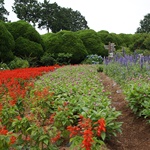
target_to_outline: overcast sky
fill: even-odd
[[[111,32],[119,34],[119,33],[123,33],[130,34],[128,33],[134,34],[139,26],[139,22],[144,18],[144,16],[150,13],[150,0],[50,0],[50,4],[51,3],[55,2],[60,6],[68,8],[72,8],[73,10],[77,10],[80,12],[82,16],[84,16],[87,22],[89,27],[97,32],[101,30],[106,30],[111,33]],[[19,20],[16,16],[12,11],[12,6],[14,2],[14,0],[4,0],[5,4],[5,8],[10,12],[8,19],[12,21],[13,22]],[[38,30],[39,33],[42,34],[46,33],[46,30]],[[45,0],[38,0],[42,2]]]

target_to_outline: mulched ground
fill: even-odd
[[[137,116],[133,114],[129,107],[128,109],[127,102],[125,101],[125,97],[122,92],[119,86],[111,79],[103,73],[100,73],[100,77],[105,88],[105,90],[111,92],[112,102],[112,106],[116,108],[116,110],[121,111],[122,113],[122,114],[118,119],[118,121],[123,122],[122,129],[122,134],[119,134],[108,142],[107,145],[108,149],[113,150],[150,150],[150,124],[147,124],[146,120],[145,120],[142,118],[137,118]]]

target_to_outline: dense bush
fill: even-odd
[[[58,53],[62,53],[66,54],[68,53],[72,55],[70,62],[71,63],[81,63],[79,62],[83,61],[87,54],[87,52],[84,45],[83,44],[82,40],[75,34],[73,32],[67,31],[61,31],[55,34],[45,35],[47,36],[42,36],[45,44],[46,50],[47,52],[55,55],[55,57],[58,56]]]
[[[43,53],[45,54],[41,57],[40,63],[41,61],[42,65],[46,66],[50,66],[56,64],[56,59],[54,58],[54,54],[50,54],[46,52],[47,53]]]
[[[10,69],[23,68],[28,68],[29,66],[29,64],[27,60],[24,60],[18,57],[15,57],[15,59],[11,61],[8,65]]]
[[[34,28],[28,23],[24,21],[20,20],[20,21],[8,23],[6,25],[8,30],[13,36],[15,40],[20,37],[23,37],[30,40],[31,41],[41,44],[42,44],[42,39],[40,35],[35,29],[36,28]]]
[[[15,54],[16,56],[20,56],[25,57],[25,56],[40,57],[42,54],[43,56],[43,49],[41,45],[35,42],[34,42],[22,37],[19,37],[16,41],[16,45],[15,49],[16,47]]]
[[[89,55],[92,54],[97,54],[103,56],[107,56],[108,54],[107,55],[107,50],[104,49],[104,45],[101,40],[102,39],[98,36],[97,32],[96,32],[93,30],[80,30],[82,31],[78,31],[77,34],[83,42],[84,46],[85,46],[87,51]]]
[[[8,65],[5,63],[0,63],[0,70],[2,70],[9,69]]]
[[[43,55],[45,46],[44,47],[44,43],[39,33],[28,23],[24,21],[16,21],[18,22],[7,23],[6,26],[7,28],[13,36],[15,41],[15,47],[13,51],[13,54],[14,52],[15,56],[20,57],[26,59],[28,59],[29,63],[33,66],[37,66],[39,62],[41,56]]]
[[[10,61],[14,58],[14,56],[12,52],[13,48],[14,50],[15,43],[13,38],[11,34],[7,29],[5,26],[5,25],[1,20],[0,23],[0,62],[6,62],[6,63]]]
[[[150,98],[150,84],[149,79],[142,79],[138,80],[133,80],[129,82],[130,83],[125,86],[127,88],[124,88],[124,92],[126,96],[126,98],[129,103],[130,104],[128,104],[134,113],[141,117],[142,116],[146,117],[144,118],[148,118],[150,119],[150,100],[149,102]],[[150,122],[150,120],[148,121]]]

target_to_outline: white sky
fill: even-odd
[[[133,34],[135,33],[137,28],[140,26],[139,23],[144,17],[146,15],[150,12],[150,0],[50,0],[50,3],[56,2],[59,6],[71,8],[74,10],[78,10],[85,18],[88,23],[89,27],[97,32],[101,30],[106,30],[111,33],[111,32],[119,34],[120,33],[124,33],[129,34],[129,33]],[[12,12],[12,8],[14,1],[15,0],[4,0],[5,4],[5,8],[10,12],[8,19],[12,21],[12,22],[15,21],[20,20],[15,16],[17,15]],[[41,34],[47,33],[46,32],[46,30],[41,30],[37,29],[37,31]],[[42,2],[45,0],[38,0]]]

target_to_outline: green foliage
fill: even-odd
[[[43,43],[41,42],[43,42],[41,37],[39,33],[34,29],[36,28],[34,28],[28,23],[24,21],[20,20],[20,21],[9,23],[6,24],[8,30],[13,36],[15,40],[19,38],[19,37],[23,37],[30,40],[31,41],[41,44]]]
[[[91,54],[95,54],[103,56],[106,56],[107,55],[107,51],[105,51],[104,46],[102,42],[100,37],[98,35],[94,30],[83,30],[76,32],[77,34],[83,42],[84,45],[89,55]]]
[[[140,21],[140,27],[136,29],[138,30],[135,32],[140,33],[150,33],[150,25],[149,27],[150,21],[150,13],[148,13],[148,14],[144,16],[144,19]]]
[[[9,32],[5,26],[6,25],[2,22],[0,22],[0,62],[6,62],[6,63],[10,61],[14,58],[14,56],[12,52],[14,50],[15,44],[13,37],[10,32]]]
[[[57,58],[56,59],[59,65],[68,65],[70,63],[72,56],[72,54],[66,53],[58,53]]]
[[[5,21],[3,22],[8,21],[6,17],[8,14],[9,16],[9,13],[4,6],[5,2],[4,4],[4,0],[0,0],[0,20]]]
[[[99,80],[99,75],[97,72],[97,65],[82,65],[80,66],[69,66],[63,67],[53,72],[42,77],[41,78],[41,79],[36,82],[36,87],[40,87],[43,85],[47,87],[48,86],[53,87],[54,93],[55,93],[53,99],[53,105],[50,107],[53,107],[53,112],[56,112],[54,119],[54,124],[58,129],[62,131],[63,136],[69,135],[65,132],[66,127],[70,125],[77,125],[80,114],[86,118],[90,118],[93,122],[95,122],[101,118],[104,118],[106,121],[106,139],[107,139],[116,133],[121,131],[120,129],[121,123],[117,122],[116,121],[117,117],[121,114],[120,113],[110,106],[111,102],[111,100],[107,98],[109,93],[103,91],[103,87],[100,81]],[[49,82],[51,83],[49,86]]]
[[[50,54],[46,52],[45,52],[43,56],[41,57],[41,61],[42,65],[47,66],[53,65],[56,64],[56,61],[54,57],[54,54]]]
[[[150,72],[149,65],[149,56],[142,56],[142,54],[140,58],[136,51],[136,53],[133,57],[131,56],[126,56],[118,58],[116,56],[113,61],[112,59],[110,62],[106,62],[105,60],[104,70],[104,74],[105,73],[112,78],[118,83],[121,85],[124,92],[126,96],[126,98],[129,103],[128,102],[129,107],[133,110],[134,113],[141,117],[143,117],[149,119],[150,117],[150,101],[149,103],[150,95],[150,80],[149,76]]]
[[[19,56],[22,57],[27,57],[25,56],[30,57],[28,56],[33,57],[41,58],[39,57],[43,55],[43,49],[41,45],[35,42],[34,42],[22,37],[19,37],[16,41],[15,52],[14,50],[15,55],[19,57]]]
[[[99,72],[103,72],[104,67],[102,66],[104,65],[100,65],[97,70]]]
[[[35,27],[35,23],[37,23],[39,19],[40,12],[40,8],[38,3],[37,0],[14,0],[14,6],[12,7],[14,12],[15,14],[16,12],[17,18],[18,18],[22,20],[24,20],[30,23],[31,21]]]
[[[80,63],[86,57],[87,53],[87,52],[84,46],[82,41],[77,35],[72,32],[68,31],[62,31],[55,34],[45,35],[47,36],[42,36],[45,43],[46,51],[47,52],[55,55],[55,59],[58,55],[58,53],[62,53],[66,54],[68,53],[72,55],[70,62],[71,63]]]
[[[18,57],[15,57],[15,59],[11,61],[8,65],[10,69],[23,68],[28,68],[29,66],[29,64],[27,60],[24,60]]]
[[[4,70],[9,69],[8,65],[5,63],[0,63],[0,70]]]
[[[88,28],[87,23],[84,16],[83,17],[79,11],[74,11],[70,8],[66,8],[58,6],[59,5],[55,2],[56,3],[50,3],[50,2],[46,0],[42,3],[40,3],[41,10],[40,13],[39,17],[40,19],[38,23],[38,27],[41,28],[46,28],[49,33],[49,29],[50,30],[54,33],[61,31],[61,30],[76,31]]]
[[[129,103],[130,108],[132,109],[134,113],[141,117],[142,116],[144,116],[146,118],[150,118],[150,100],[149,102],[150,98],[150,84],[149,79],[144,79],[146,78],[138,80],[133,80],[128,83],[125,87],[124,94],[125,92],[126,98]]]

